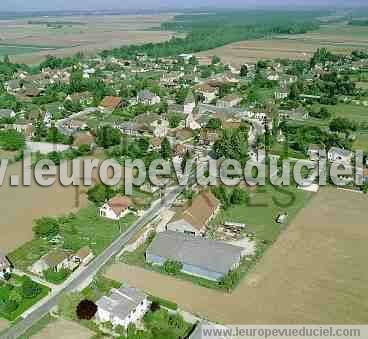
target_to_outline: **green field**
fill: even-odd
[[[4,45],[0,44],[0,56],[9,55],[16,55],[21,54],[32,53],[46,50],[55,49],[51,47],[50,48],[46,47],[34,46],[14,45]]]
[[[13,321],[19,317],[19,316],[33,305],[43,298],[49,293],[49,289],[43,285],[37,284],[40,288],[40,292],[35,296],[31,298],[22,297],[22,284],[25,277],[17,276],[13,274],[9,282],[3,283],[0,284],[0,300],[8,300],[11,294],[15,292],[19,294],[20,298],[18,305],[15,309],[11,311],[7,311],[1,307],[0,312],[0,316],[1,316],[10,321]]]
[[[353,149],[356,150],[363,150],[364,152],[368,152],[368,133],[358,133],[357,136],[356,140],[353,145]]]
[[[75,251],[87,245],[92,249],[95,255],[99,254],[118,237],[120,233],[125,231],[137,218],[134,214],[129,214],[117,222],[105,218],[99,217],[95,205],[82,209],[76,214],[60,218],[60,234],[63,239],[63,244],[64,248],[71,249]],[[20,269],[25,270],[36,261],[51,250],[53,247],[47,240],[35,238],[9,254],[9,258],[15,266]]]
[[[326,107],[332,115],[332,118],[337,117],[343,117],[355,121],[359,123],[364,122],[368,122],[368,108],[360,105],[350,104],[345,104],[341,103],[336,105],[324,105],[316,104],[312,106],[316,110],[322,107]],[[323,126],[327,125],[326,120],[310,119],[312,121],[319,122]]]
[[[225,221],[243,223],[247,225],[247,232],[253,232],[258,241],[264,240],[270,242],[275,241],[280,232],[285,226],[275,222],[278,214],[288,212],[288,219],[290,220],[296,215],[298,211],[305,207],[310,197],[310,194],[293,186],[283,187],[278,188],[270,185],[258,186],[254,191],[250,191],[250,195],[249,202],[245,205],[235,205],[224,211],[222,210],[213,223],[221,223]]]

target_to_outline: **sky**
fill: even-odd
[[[228,8],[233,7],[258,7],[262,8],[267,7],[275,7],[280,6],[284,7],[293,6],[303,7],[320,6],[333,8],[337,6],[342,7],[348,6],[353,7],[367,5],[367,0],[275,0],[188,0],[184,1],[180,0],[76,0],[0,0],[0,13],[3,11],[26,11],[33,10],[37,11],[48,10],[107,10],[111,9],[128,10],[189,8],[210,7],[224,7]]]

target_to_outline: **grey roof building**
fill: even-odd
[[[128,287],[122,287],[118,289],[112,289],[110,296],[104,296],[96,302],[98,309],[96,317],[98,321],[103,322],[110,321],[115,326],[119,325],[127,327],[132,322],[140,318],[147,311],[149,304],[147,299],[147,295],[136,289]]]
[[[16,115],[14,111],[10,109],[0,109],[0,118],[12,118],[16,116],[14,115]]]
[[[177,232],[169,231],[160,233],[159,232],[146,251],[146,262],[156,265],[163,265],[167,259],[181,262],[183,266],[182,271],[183,272],[210,280],[218,281],[231,270],[237,267],[242,257],[243,248],[225,243],[193,236]]]

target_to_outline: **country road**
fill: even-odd
[[[68,293],[73,291],[80,285],[92,277],[115,255],[126,245],[135,234],[138,231],[158,214],[161,209],[168,206],[174,202],[177,196],[181,193],[184,188],[183,186],[176,186],[167,192],[164,201],[157,201],[147,210],[145,214],[136,221],[127,231],[122,234],[102,253],[97,257],[87,266],[82,271],[76,272],[63,284],[61,288],[55,291],[39,303],[37,308],[11,327],[1,335],[1,339],[13,339],[17,338],[49,312],[52,308],[58,304],[59,297],[64,293]]]

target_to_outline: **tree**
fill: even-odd
[[[220,63],[221,61],[221,59],[217,56],[215,55],[213,56],[211,61],[212,65],[216,65]]]
[[[108,186],[101,184],[96,184],[95,186],[88,190],[87,194],[88,198],[88,200],[97,204],[100,204],[111,198],[114,194],[114,192],[112,188]]]
[[[22,294],[24,298],[32,299],[41,293],[41,289],[40,285],[35,282],[30,278],[28,276],[24,276],[23,278],[23,282],[21,288]]]
[[[177,128],[179,125],[182,119],[182,117],[178,114],[177,114],[173,113],[175,114],[170,114],[168,117],[170,128]]]
[[[248,199],[248,195],[246,191],[240,188],[235,188],[232,193],[230,198],[231,204],[236,205],[242,205],[246,203]]]
[[[240,77],[246,77],[248,74],[248,66],[246,65],[242,65],[240,71]]]
[[[150,306],[150,310],[151,312],[155,312],[159,310],[160,309],[160,305],[159,302],[154,300],[154,302],[153,300]]]
[[[120,144],[121,140],[121,132],[117,129],[110,126],[102,126],[104,127],[99,127],[97,131],[96,141],[97,145],[101,146],[104,148],[108,148],[112,146]]]
[[[297,100],[300,94],[299,88],[298,87],[296,83],[293,83],[291,86],[289,94],[289,99],[293,100]]]
[[[182,270],[183,266],[181,262],[173,260],[167,259],[169,260],[166,260],[163,266],[164,271],[169,274],[172,275],[177,275]]]
[[[47,129],[43,121],[44,120],[38,119],[34,124],[34,135],[33,139],[36,141],[39,141],[47,136]]]
[[[224,186],[217,186],[219,187],[214,187],[212,191],[216,198],[220,201],[222,206],[224,210],[226,210],[230,207],[231,203],[231,198]]]
[[[220,281],[219,284],[229,291],[230,290],[233,288],[240,279],[240,273],[236,270],[231,270],[225,275],[223,277]]]
[[[238,130],[225,129],[222,134],[220,138],[214,143],[213,149],[218,158],[234,159],[240,161],[244,162],[247,158],[247,135],[244,133]]]
[[[92,301],[85,299],[78,304],[76,311],[77,316],[79,320],[91,320],[95,315],[97,311],[97,305]]]
[[[172,156],[172,149],[169,141],[166,137],[162,140],[161,147],[161,155],[163,159],[167,160],[171,158]]]
[[[220,119],[216,118],[211,118],[208,122],[206,127],[210,129],[221,129],[222,125],[222,121]]]
[[[59,234],[59,224],[57,220],[57,219],[49,217],[43,217],[35,221],[35,225],[33,227],[33,232],[40,238],[48,238],[48,239],[52,238],[58,234]]]
[[[181,162],[181,169],[184,174],[186,166],[188,160],[191,159],[191,154],[189,150],[188,149],[185,153]]]
[[[4,150],[13,151],[22,150],[25,146],[25,139],[23,135],[15,130],[8,130],[0,133],[0,145]]]
[[[70,92],[73,93],[78,92],[82,92],[84,88],[83,87],[83,76],[82,71],[78,70],[77,70],[73,72],[72,73],[70,77]]]
[[[181,87],[177,92],[175,98],[177,104],[179,105],[183,105],[188,95],[189,89],[185,87]]]
[[[3,63],[8,65],[11,64],[10,60],[9,55],[5,54],[7,55],[4,55],[3,59]]]
[[[16,304],[20,304],[23,298],[21,294],[18,289],[14,288],[10,293],[9,296],[9,300],[10,300],[16,303]]]
[[[189,60],[188,64],[189,62],[189,64],[194,66],[199,64],[198,59],[194,56],[192,56]]]
[[[356,124],[345,118],[337,117],[331,121],[329,127],[332,132],[348,133],[351,131],[355,131],[357,128]]]

